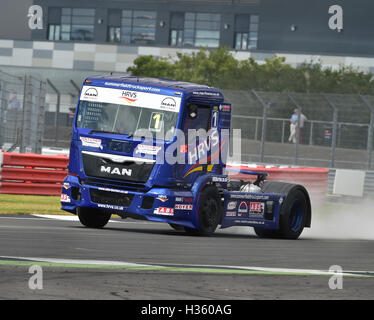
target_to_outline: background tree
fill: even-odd
[[[266,91],[289,92],[322,93],[341,93],[374,94],[374,83],[372,74],[362,72],[351,66],[341,66],[337,69],[322,66],[321,62],[306,62],[296,67],[287,64],[284,57],[279,57],[275,55],[271,58],[265,59],[265,63],[258,63],[252,58],[239,61],[234,57],[229,48],[221,47],[214,50],[202,48],[198,51],[188,54],[177,53],[176,58],[163,58],[151,56],[143,56],[134,60],[134,65],[126,70],[133,75],[140,76],[166,78],[203,84],[224,89],[248,90],[253,89]]]

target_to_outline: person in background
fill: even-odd
[[[17,99],[17,95],[14,93],[10,99],[8,105],[8,110],[13,110],[20,111],[22,109],[20,101]]]
[[[292,115],[290,119],[290,131],[289,142],[297,143],[296,142],[297,127],[298,121],[298,109],[294,109],[294,113]],[[302,139],[304,124],[307,119],[307,117],[302,113],[300,114],[299,133],[299,141],[300,145],[302,143]]]

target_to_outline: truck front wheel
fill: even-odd
[[[78,216],[81,223],[85,226],[89,228],[103,228],[108,222],[111,216],[111,213],[105,212],[101,210],[92,208],[80,207],[78,209],[77,207]]]
[[[185,227],[185,231],[190,234],[197,235],[209,235],[213,233],[216,229],[219,223],[222,216],[222,210],[221,201],[218,190],[215,186],[207,186],[202,192],[199,201],[199,208],[198,215],[200,228],[196,229]]]

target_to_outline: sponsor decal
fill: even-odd
[[[268,200],[269,198],[269,196],[261,195],[242,194],[231,194],[230,197],[232,199],[243,199],[258,200]]]
[[[219,144],[219,134],[217,130],[213,130],[210,134],[210,135],[209,139],[207,139],[199,144],[198,146],[191,148],[191,150],[188,150],[188,155],[189,163],[191,164],[195,163],[200,160],[200,161],[207,155],[208,151],[212,150],[212,148]]]
[[[160,89],[149,87],[149,90],[140,90],[148,92],[140,92],[138,86],[128,86],[124,84],[119,84],[117,89],[105,87],[99,87],[101,88],[90,86],[83,86],[80,98],[81,100],[115,104],[128,105],[137,108],[145,108],[153,110],[160,110],[174,112],[180,112],[181,96],[171,96],[160,94],[158,93]],[[100,91],[100,95],[98,95],[98,91]]]
[[[162,207],[157,207],[159,208],[155,208],[153,213],[156,214],[162,215],[173,216],[174,214],[174,208]]]
[[[163,99],[160,106],[162,110],[166,110],[173,111],[176,109],[176,103],[174,99],[170,97],[166,97],[168,98]]]
[[[99,187],[98,190],[112,192],[120,193],[124,194],[128,194],[128,191],[126,191],[115,189],[109,188]]]
[[[213,177],[212,180],[214,182],[223,182],[223,183],[227,182],[227,177]]]
[[[106,166],[102,165],[100,169],[100,170],[103,174],[104,172],[109,174],[114,175],[125,176],[123,175],[131,176],[132,174],[132,169],[128,169],[124,168],[121,169],[117,167]]]
[[[244,201],[242,201],[239,206],[238,211],[238,216],[246,215],[248,212],[248,206],[246,202]]]
[[[226,212],[226,216],[229,217],[235,217],[236,216],[236,212],[232,211],[233,212],[228,211],[230,212]]]
[[[236,208],[237,204],[237,203],[236,201],[232,201],[230,202],[229,202],[227,206],[227,210],[234,210]]]
[[[283,202],[283,197],[280,197],[279,199],[279,203],[282,204]]]
[[[60,201],[63,202],[70,203],[71,201],[70,197],[66,194],[61,194],[61,198]]]
[[[220,105],[220,110],[225,112],[229,112],[231,110],[231,106],[229,105]]]
[[[164,202],[168,201],[168,200],[167,196],[163,195],[157,195],[159,196],[155,199],[162,201],[160,202]]]
[[[63,184],[63,188],[67,190],[68,189],[71,187],[70,184],[71,183],[66,182],[64,183]]]
[[[136,153],[146,154],[153,155],[157,155],[157,154],[161,148],[160,146],[147,145],[139,144],[136,149],[135,152]]]
[[[193,209],[193,205],[191,204],[176,204],[175,207],[176,210],[191,210]]]
[[[96,88],[91,87],[87,89],[86,90],[84,93],[84,97],[89,98],[97,98],[98,96],[98,92]]]
[[[135,102],[137,99],[137,93],[133,91],[122,91],[122,94],[120,98],[125,100],[126,102],[131,103]]]
[[[101,143],[102,141],[101,139],[97,139],[88,137],[80,137],[81,143],[82,141],[82,146],[92,147],[97,148],[101,147]]]
[[[194,90],[193,95],[200,95],[198,96],[202,95],[211,96],[216,96],[216,97],[220,96],[220,94],[216,92],[200,91],[195,91]]]
[[[246,220],[234,220],[235,223],[242,224],[247,224],[250,223]]]
[[[162,91],[158,88],[144,86],[138,85],[129,84],[114,82],[105,82],[104,85],[108,86],[119,87],[129,89],[139,90],[144,91],[159,92]]]
[[[263,213],[264,211],[264,203],[262,202],[250,202],[250,213]]]
[[[263,221],[250,220],[246,222],[249,222],[247,223],[259,225],[263,225],[266,223]]]
[[[177,197],[176,196],[175,201],[178,202],[193,203],[194,198],[190,197]]]
[[[123,211],[124,209],[124,207],[120,206],[113,205],[107,204],[97,204],[98,207],[101,208],[116,210],[118,210]]]

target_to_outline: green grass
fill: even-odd
[[[60,209],[60,196],[46,196],[24,195],[20,195],[0,194],[0,214],[60,214],[69,215],[71,214]]]

